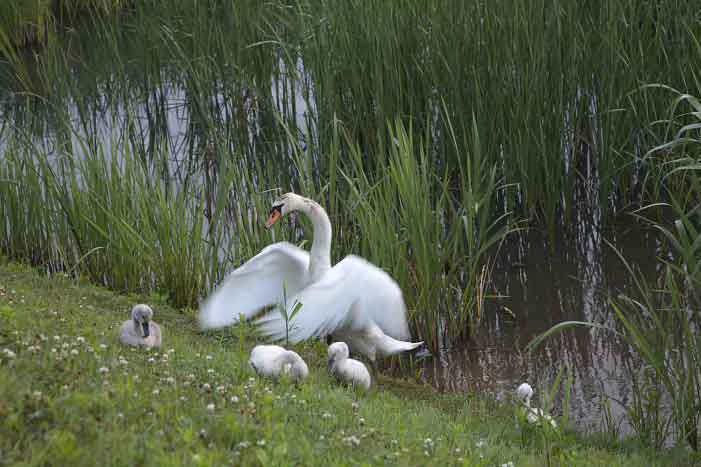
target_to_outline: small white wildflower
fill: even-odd
[[[120,412],[120,413],[117,414],[117,418],[121,420],[122,419],[124,418],[124,414]]]
[[[33,397],[38,399],[42,397],[43,395],[41,391],[34,391],[32,394]]]
[[[207,405],[206,409],[211,412],[213,412],[215,409],[215,404],[211,403]]]
[[[398,444],[398,440],[394,439],[393,439],[389,442],[393,445],[397,445]]]
[[[87,345],[86,350],[88,353],[92,353],[94,352],[94,348],[90,346],[88,346]]]
[[[202,389],[208,392],[211,391],[211,385],[209,383],[205,383],[202,385]]]
[[[72,349],[70,353],[72,354],[70,355],[78,355],[79,353],[80,352],[76,349]]]
[[[212,355],[208,355],[204,358],[206,358],[206,360],[213,360],[213,356]]]
[[[459,454],[461,451],[461,449],[459,448],[455,448],[455,451],[454,449],[455,454]]]
[[[501,467],[514,467],[514,465],[513,461],[509,461],[509,462],[502,464],[501,463]]]
[[[351,445],[358,446],[360,443],[360,441],[356,436],[352,435],[344,438],[343,437],[343,442],[349,445]]]
[[[187,378],[193,380],[195,379],[195,375],[193,373],[189,373],[191,374],[188,374]]]
[[[56,341],[60,341],[61,339],[62,338],[58,335],[54,335],[53,338]]]
[[[27,350],[33,353],[40,351],[40,346],[32,345],[27,348]]]
[[[152,392],[153,395],[159,395],[160,392],[159,389],[154,389]]]
[[[324,435],[320,435],[319,438],[320,442],[321,441],[325,440],[325,436]]]
[[[264,439],[262,439],[257,442],[257,445],[263,447],[261,446],[265,446],[266,442]]]
[[[230,398],[230,402],[232,403],[236,403],[235,404],[239,402],[239,398],[237,396],[233,396]]]
[[[165,381],[169,384],[174,384],[175,382],[175,378],[171,376],[169,377],[167,377]]]
[[[105,374],[103,373],[108,373],[110,371],[109,368],[105,367],[100,367],[99,370],[100,373]]]
[[[222,394],[226,392],[226,387],[224,385],[220,385],[216,387],[216,392]]]
[[[475,443],[475,445],[477,448],[481,448],[485,446],[485,444],[486,444],[484,440],[479,440],[479,441]]]
[[[147,363],[154,363],[155,361],[156,360],[152,357],[149,357],[147,361],[149,362]]]
[[[194,454],[192,457],[193,462],[198,463],[201,461],[201,456],[198,454]]]
[[[57,349],[56,348],[52,348],[51,351],[53,353],[57,353]]]
[[[329,412],[325,412],[322,414],[322,418],[326,419],[331,418],[331,414]]]
[[[255,380],[256,382],[255,378],[251,377],[249,377],[248,382],[251,384],[255,384]]]
[[[463,463],[464,459],[462,457],[458,457],[457,460],[459,463]]]
[[[79,336],[76,338],[76,342],[81,343],[85,343],[85,338],[81,336]]]
[[[241,441],[243,442],[239,442],[236,446],[237,449],[244,449],[249,447],[250,446],[250,442],[246,441]]]
[[[68,385],[63,385],[62,388],[62,390],[67,390],[69,389]]]
[[[108,348],[109,347],[105,344],[100,344],[99,347],[101,350],[104,350]]]
[[[365,423],[365,419],[361,417],[359,420],[359,424],[362,425],[366,424]]]
[[[360,405],[356,402],[353,402],[351,405],[352,409],[354,410],[358,410],[359,406]]]
[[[40,340],[46,342],[48,338],[44,335],[43,334],[39,334],[39,336]]]
[[[179,400],[183,402],[187,401],[187,398],[185,396],[181,396],[180,395]]]
[[[71,346],[67,343],[65,342],[60,346],[64,349],[66,349],[70,347]]]
[[[214,369],[210,368],[208,370],[207,368],[207,372],[208,374],[212,374],[216,371]]]
[[[168,350],[168,353],[171,354],[175,352],[175,350],[176,349],[172,348]]]

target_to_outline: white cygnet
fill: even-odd
[[[162,342],[161,328],[156,322],[152,321],[153,315],[153,311],[148,305],[142,304],[138,304],[132,308],[132,319],[123,322],[120,331],[120,340],[122,344],[133,346],[160,347]]]
[[[360,361],[349,358],[349,348],[345,342],[338,342],[331,344],[328,348],[328,367],[331,372],[338,379],[344,383],[363,388],[366,390],[370,388],[371,382],[370,374],[364,364]]]
[[[250,366],[261,376],[277,379],[282,375],[289,375],[294,381],[299,382],[307,377],[309,372],[308,367],[304,360],[295,352],[276,345],[258,345],[253,348],[249,361]]]
[[[528,383],[521,383],[516,390],[516,399],[523,404],[526,415],[527,421],[532,424],[537,424],[543,422],[549,423],[553,428],[557,428],[557,423],[551,416],[545,413],[542,409],[536,408],[530,406],[530,401],[534,393],[534,391]]]

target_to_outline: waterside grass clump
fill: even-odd
[[[80,465],[116,464],[163,465],[464,465],[573,466],[690,465],[693,459],[683,451],[654,451],[610,440],[604,443],[565,431],[540,432],[538,427],[518,428],[516,408],[484,398],[437,394],[430,388],[377,375],[375,388],[367,392],[341,387],[327,372],[325,346],[317,342],[295,347],[310,365],[310,377],[298,386],[284,379],[278,384],[257,377],[247,363],[248,354],[257,341],[249,328],[242,326],[222,333],[202,334],[197,330],[192,312],[177,312],[155,297],[119,296],[107,290],[66,276],[46,274],[2,260],[0,267],[0,401],[0,452],[5,463]],[[149,351],[120,346],[117,337],[120,323],[127,318],[132,304],[146,301],[155,308],[164,330],[163,348]]]

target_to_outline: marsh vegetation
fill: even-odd
[[[657,233],[662,282],[649,288],[632,265],[625,297],[611,292],[610,315],[654,370],[653,382],[670,394],[684,394],[672,411],[677,437],[694,445],[700,381],[697,334],[699,301],[699,155],[698,136],[701,56],[699,6],[691,1],[549,2],[430,2],[219,1],[115,2],[116,10],[77,14],[42,29],[41,46],[28,49],[15,23],[1,22],[0,247],[10,258],[88,278],[116,290],[159,294],[178,307],[194,307],[224,274],[277,238],[262,229],[262,220],[278,190],[294,190],[324,204],[333,220],[335,259],[352,252],[366,257],[396,278],[405,293],[413,331],[436,350],[448,336],[455,340],[475,335],[497,289],[490,279],[504,242],[528,229],[541,230],[554,242],[567,242],[584,221],[596,226],[598,243],[607,249],[602,232],[616,224],[637,223]],[[297,243],[311,237],[310,225],[297,221],[284,228],[284,237]]]

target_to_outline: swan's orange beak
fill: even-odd
[[[282,217],[281,212],[279,209],[273,209],[271,212],[269,217],[265,224],[265,229],[269,229]]]

